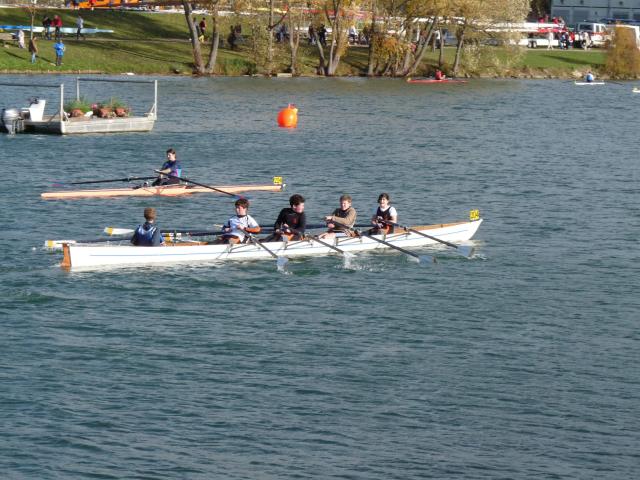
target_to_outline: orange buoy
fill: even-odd
[[[295,128],[297,125],[297,114],[298,110],[294,104],[290,104],[279,112],[277,120],[280,127],[291,128]]]

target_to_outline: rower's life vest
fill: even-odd
[[[377,208],[376,217],[382,218],[383,220],[388,222],[392,221],[391,210],[391,205],[386,211],[382,211],[380,207]],[[381,233],[383,232],[388,234],[394,232],[394,225],[384,224],[384,226],[380,229]]]
[[[152,226],[148,229],[145,229],[146,224],[142,225],[139,225],[136,230],[136,246],[153,246],[153,239],[154,235],[157,230],[157,226]]]

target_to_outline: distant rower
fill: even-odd
[[[156,226],[154,224],[156,213],[154,208],[145,208],[144,211],[145,222],[143,225],[139,225],[135,231],[131,240],[131,244],[138,246],[158,246],[164,243],[160,229]]]
[[[167,158],[160,170],[159,169],[160,174],[157,179],[153,182],[153,186],[176,184],[180,183],[180,179],[175,177],[180,177],[182,172],[181,166],[176,157],[176,152],[173,148],[169,148],[166,152]],[[165,176],[167,175],[173,175],[171,176]]]
[[[592,72],[590,71],[589,70],[585,77],[585,81],[588,83],[590,83],[594,82],[595,78]]]

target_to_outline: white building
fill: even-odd
[[[552,0],[551,5],[551,17],[562,17],[567,24],[573,25],[579,22],[586,21],[598,22],[603,19],[634,20],[640,22],[640,0]]]

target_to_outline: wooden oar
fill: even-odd
[[[287,258],[283,256],[279,256],[259,241],[255,239],[253,235],[245,231],[244,233],[248,238],[250,242],[262,248],[266,251],[273,257],[277,260],[277,266],[278,270],[283,270],[288,262]]]
[[[192,236],[201,236],[220,235],[224,233],[224,232],[216,230],[216,231],[209,230],[189,229],[184,229],[162,228],[161,231],[166,234],[169,233],[177,233],[186,234]],[[112,227],[105,227],[103,232],[110,236],[125,235],[130,235],[134,233],[135,229]],[[268,227],[261,230],[265,233],[270,233],[273,229]],[[219,223],[213,226],[223,227]]]
[[[224,194],[228,195],[236,199],[240,199],[244,198],[248,199],[251,197],[245,196],[237,195],[217,188],[188,179],[184,177],[179,177],[175,175],[171,174],[165,174],[158,170],[153,170],[160,174],[168,176],[168,177],[178,179],[184,182],[189,183],[218,192]]]
[[[420,255],[416,253],[407,250],[401,247],[392,244],[388,242],[374,237],[374,236],[359,231],[355,231],[358,236],[363,236],[371,239],[377,242],[399,251],[417,260],[419,264],[432,263],[437,263],[436,258],[428,255]]]
[[[114,238],[96,238],[92,239],[70,240],[45,240],[44,244],[44,248],[50,250],[61,250],[64,243],[74,244],[81,243],[83,244],[88,243],[101,243],[115,241],[123,240],[127,240],[131,237],[127,236],[122,237]]]
[[[74,182],[57,182],[53,183],[53,187],[54,186],[79,185],[84,184],[107,183],[120,182],[126,182],[142,180],[148,180],[158,178],[156,177],[126,177],[124,178],[115,179],[97,180],[86,181]]]
[[[424,233],[423,232],[394,222],[388,221],[382,222],[396,227],[398,227],[410,232],[415,233],[432,240],[456,249],[458,253],[468,258],[473,255],[474,251],[474,247],[459,245],[438,238]]]

